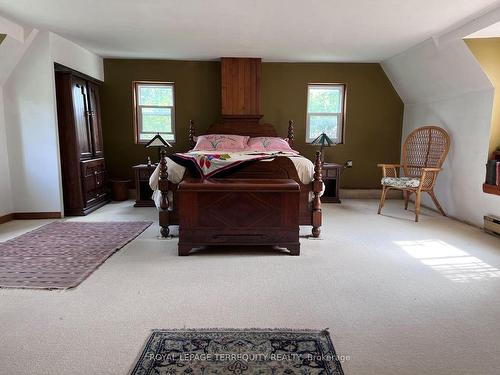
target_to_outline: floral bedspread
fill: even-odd
[[[171,159],[181,164],[186,164],[182,161],[188,161],[195,165],[200,174],[204,178],[208,178],[218,173],[246,162],[275,158],[277,156],[296,156],[295,154],[281,153],[215,153],[201,152],[178,153],[170,156]]]

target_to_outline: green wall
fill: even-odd
[[[396,92],[379,64],[304,63],[264,63],[262,69],[262,94],[264,121],[275,124],[281,135],[285,136],[289,118],[295,120],[295,148],[308,158],[312,159],[317,148],[305,143],[307,88],[307,83],[347,83],[346,108],[346,120],[344,144],[325,149],[325,161],[343,164],[346,160],[353,159],[353,168],[344,171],[341,188],[380,188],[381,171],[375,164],[385,162],[399,162],[403,112],[403,103]]]
[[[403,111],[403,104],[379,64],[307,63],[262,63],[262,98],[263,122],[273,123],[281,136],[286,137],[289,118],[295,120],[295,148],[311,159],[316,149],[305,143],[305,131],[307,86],[308,82],[347,83],[347,103],[345,144],[326,149],[325,161],[342,163],[351,158],[355,167],[345,171],[341,187],[347,188],[378,188],[380,184],[380,170],[376,167],[377,163],[399,162]],[[106,159],[110,175],[116,177],[132,177],[131,166],[143,162],[149,154],[155,162],[157,153],[134,143],[132,97],[132,80],[174,81],[176,90],[176,143],[173,151],[184,151],[188,149],[187,132],[189,119],[194,119],[199,135],[212,123],[218,121],[220,114],[220,62],[192,61],[132,60],[104,59],[105,79],[102,98],[103,126]]]
[[[131,166],[146,162],[149,155],[154,163],[158,158],[157,148],[147,149],[142,145],[135,144],[134,137],[133,114],[133,97],[132,82],[138,80],[175,82],[176,120],[176,142],[172,151],[186,151],[189,146],[187,131],[189,119],[193,119],[200,130],[218,119],[221,105],[220,94],[220,62],[167,61],[159,60],[130,60],[104,59],[105,81],[102,92],[102,122],[106,163],[110,176],[115,177],[127,177],[132,178]]]

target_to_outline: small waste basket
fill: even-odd
[[[111,179],[110,182],[111,182],[112,198],[115,201],[123,201],[128,199],[128,186],[131,181],[132,180],[124,179]]]

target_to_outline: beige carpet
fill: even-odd
[[[151,330],[155,328],[248,327],[329,328],[338,355],[349,355],[350,360],[342,364],[346,374],[366,375],[447,374],[497,374],[500,367],[499,345],[500,327],[500,241],[474,228],[426,211],[418,224],[413,222],[413,213],[403,211],[401,201],[387,201],[384,217],[376,215],[377,201],[346,200],[340,205],[324,205],[323,241],[302,239],[302,255],[298,257],[254,251],[205,253],[186,257],[176,257],[176,240],[156,240],[158,227],[154,224],[106,262],[76,289],[65,291],[0,290],[0,374],[124,374],[129,371]],[[146,208],[133,208],[131,201],[107,206],[80,220],[156,220],[155,210]],[[15,221],[0,226],[0,241],[11,238],[46,222]]]

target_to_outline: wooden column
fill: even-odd
[[[160,220],[160,224],[161,228],[160,230],[161,236],[165,238],[169,236],[170,230],[169,232],[170,217],[168,196],[169,188],[168,174],[167,169],[166,152],[163,150],[161,150],[160,167],[159,180],[158,187],[161,192],[161,198],[159,210]]]
[[[196,143],[195,141],[196,133],[194,122],[193,120],[189,120],[189,125],[188,136],[189,142],[191,147],[194,147]]]
[[[294,146],[294,122],[293,120],[289,120],[288,133],[288,142],[291,148],[295,147]]]
[[[312,231],[312,237],[319,237],[321,232],[320,228],[322,224],[322,215],[320,195],[323,188],[322,176],[322,172],[321,153],[317,150],[314,166],[313,187],[312,217],[312,222],[313,226]]]

